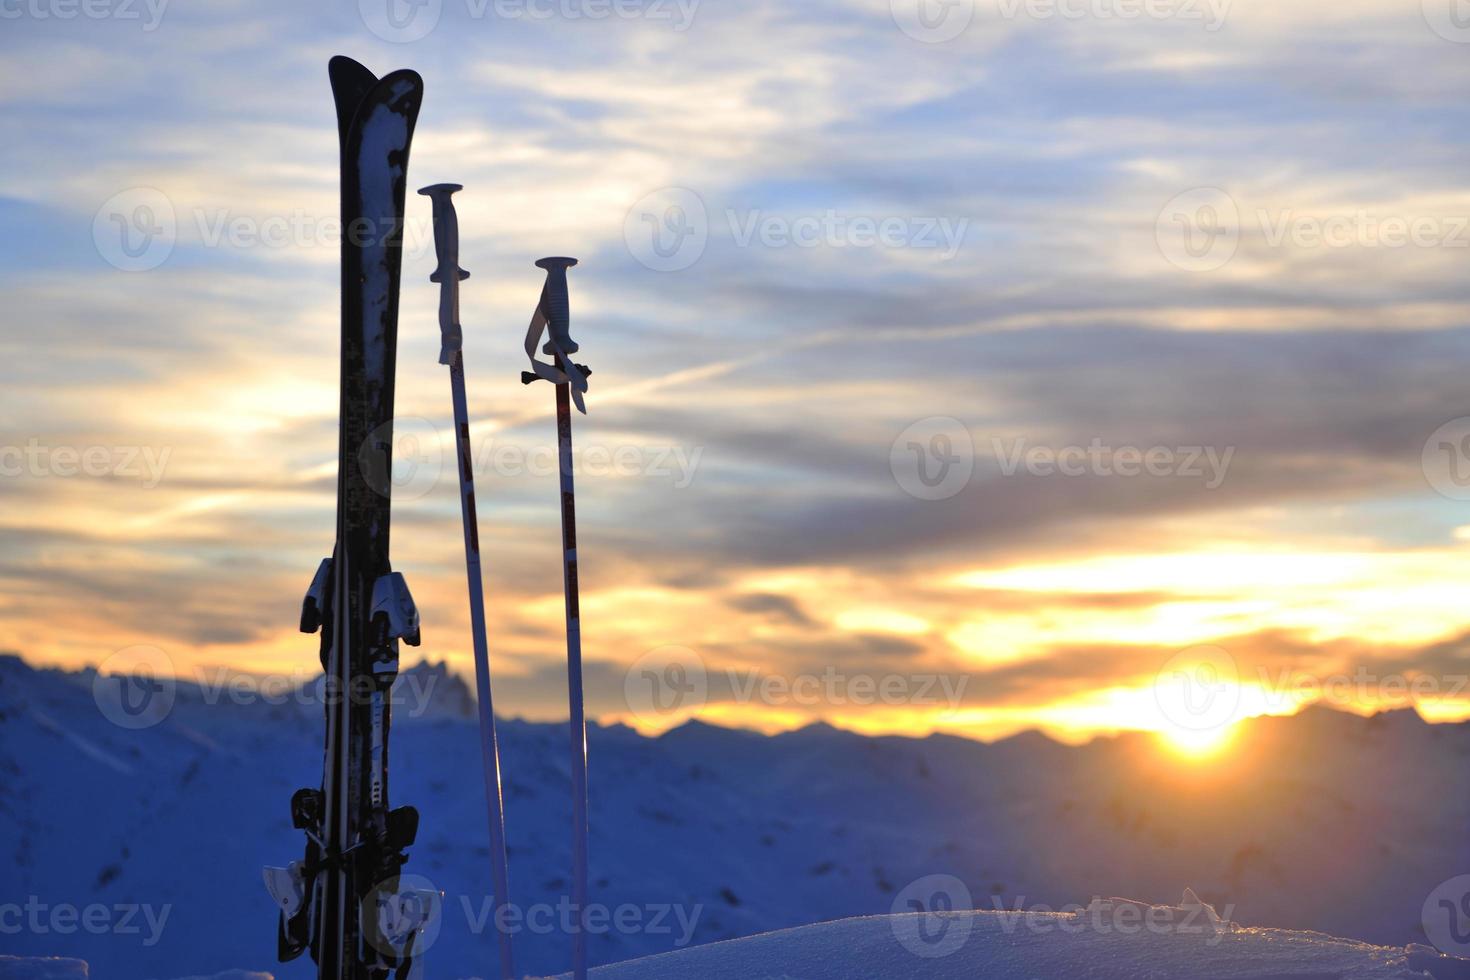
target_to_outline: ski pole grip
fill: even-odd
[[[440,183],[422,188],[417,192],[431,199],[436,255],[439,267],[436,276],[447,266],[458,269],[458,230],[457,215],[452,199],[453,194],[463,189],[462,185],[451,183]]]
[[[462,331],[459,321],[459,282],[470,275],[458,266],[459,236],[457,215],[452,199],[453,194],[462,189],[462,184],[442,183],[421,188],[418,193],[430,197],[432,208],[437,267],[429,280],[441,286],[439,316],[441,332],[441,348],[440,363],[448,365],[462,348]]]
[[[569,302],[566,269],[578,264],[578,259],[569,257],[547,257],[536,261],[536,266],[546,271],[546,278],[543,288],[542,302],[552,340],[544,347],[544,353],[553,354],[558,347],[564,355],[578,351],[578,346],[569,336]]]

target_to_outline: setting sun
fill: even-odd
[[[1217,728],[1203,729],[1194,729],[1175,727],[1163,729],[1158,734],[1163,744],[1175,754],[1189,758],[1198,759],[1216,756],[1228,746],[1232,739],[1235,729],[1235,725],[1226,725]]]

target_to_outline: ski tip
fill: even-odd
[[[421,195],[432,196],[438,193],[445,193],[452,194],[463,189],[463,185],[455,183],[439,183],[420,188],[417,193]]]
[[[366,81],[369,85],[377,81],[376,76],[365,66],[356,60],[344,55],[335,55],[329,61],[328,69],[330,78],[334,83],[350,81]]]

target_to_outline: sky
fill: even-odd
[[[551,390],[520,385],[522,335],[541,284],[536,257],[571,253],[572,330],[594,372],[587,416],[576,421],[584,642],[591,713],[653,732],[691,717],[771,731],[822,720],[863,731],[996,737],[1034,726],[1067,740],[1135,727],[1208,741],[1232,720],[1323,699],[1358,711],[1414,703],[1433,721],[1469,717],[1466,587],[1470,563],[1470,191],[1465,183],[1470,16],[1447,0],[885,0],[791,4],[745,0],[334,0],[330,3],[0,0],[0,289],[0,644],[38,663],[118,669],[142,658],[183,675],[312,675],[316,642],[295,630],[301,594],[333,542],[337,398],[336,133],[325,62],[343,52],[381,73],[415,67],[427,89],[410,160],[410,187],[458,181],[465,340],[497,710],[539,719],[566,715]],[[439,364],[429,202],[409,194],[400,328],[393,553],[423,612],[425,658],[472,670],[446,372]]]

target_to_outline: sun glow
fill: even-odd
[[[1216,756],[1229,745],[1234,734],[1234,725],[1223,725],[1215,728],[1195,729],[1173,726],[1162,729],[1157,733],[1164,745],[1173,752],[1186,758],[1199,759]]]

